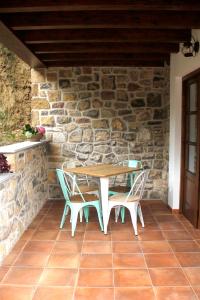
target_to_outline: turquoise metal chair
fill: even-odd
[[[72,228],[72,235],[73,237],[75,232],[77,221],[79,211],[80,212],[83,210],[86,221],[87,222],[88,222],[89,214],[89,207],[95,207],[97,211],[98,218],[101,230],[103,231],[103,226],[101,212],[101,205],[99,200],[96,194],[86,194],[82,193],[75,179],[75,176],[60,169],[56,169],[57,174],[60,184],[64,197],[65,201],[65,205],[61,221],[60,228],[63,228],[68,212],[71,211],[71,215],[70,220]],[[81,220],[82,222],[82,218],[81,216]]]
[[[114,182],[114,186],[113,186],[109,188],[109,196],[111,196],[120,193],[125,193],[125,194],[129,192],[132,185],[133,185],[137,172],[134,172],[130,174],[127,174],[126,179],[125,177],[126,184],[125,186],[121,185],[115,185],[116,181],[117,181],[117,177],[115,177]],[[118,165],[126,166],[134,168],[138,168],[136,167],[143,169],[142,164],[142,162],[138,160],[124,160],[126,161],[119,162]],[[115,221],[117,222],[119,214],[120,212],[121,216],[121,220],[123,224],[125,221],[125,207],[120,207],[120,206],[115,209]]]

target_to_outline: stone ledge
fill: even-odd
[[[16,174],[14,173],[4,173],[0,174],[0,184],[3,183],[3,182],[8,180]]]
[[[34,142],[30,141],[26,141],[18,143],[10,144],[12,145],[1,146],[0,149],[0,153],[7,154],[11,154],[19,152],[27,149],[36,147],[49,142],[49,140],[41,140],[43,141]]]

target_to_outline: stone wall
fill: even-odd
[[[151,169],[147,187],[145,197],[152,199],[158,198],[165,199],[167,188],[167,147],[168,117],[165,113],[169,95],[169,79],[168,68],[102,68],[79,67],[75,68],[54,68],[46,70],[32,70],[32,125],[44,125],[47,130],[47,135],[52,141],[48,158],[49,197],[53,199],[61,196],[55,173],[55,168],[60,167],[63,161],[70,161],[77,160],[87,164],[98,163],[112,163],[126,159],[138,159]]]
[[[0,43],[0,145],[17,140],[21,132],[21,128],[23,127],[24,123],[30,123],[31,113],[31,76],[30,67],[28,66],[13,53],[11,52]]]
[[[9,162],[15,161],[15,169],[17,172],[12,174],[10,178],[0,183],[0,265],[1,265],[3,258],[7,255],[18,240],[24,231],[32,221],[39,211],[47,199],[47,165],[46,146],[44,145],[18,152],[9,156]]]

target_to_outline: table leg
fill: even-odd
[[[100,178],[100,186],[101,200],[102,208],[103,222],[104,230],[104,234],[107,234],[107,230],[106,226],[108,210],[108,194],[109,182],[109,178]]]

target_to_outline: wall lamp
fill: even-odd
[[[182,49],[181,50],[184,56],[187,57],[192,57],[196,56],[196,55],[199,51],[199,42],[197,41],[192,37],[190,42],[187,42],[183,43]]]

